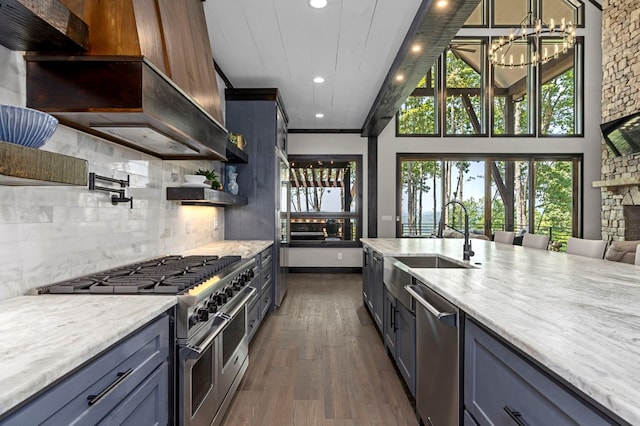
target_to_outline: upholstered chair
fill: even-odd
[[[537,234],[525,233],[523,237],[522,244],[523,247],[526,247],[539,249],[546,250],[548,249],[549,237],[548,235],[541,234]]]
[[[607,245],[607,241],[601,240],[591,240],[572,237],[568,239],[567,244],[566,253],[576,255],[602,259],[604,258],[605,250]]]
[[[494,237],[494,241],[498,243],[511,244],[513,244],[514,238],[514,232],[508,231],[495,231]]]

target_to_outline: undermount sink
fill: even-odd
[[[459,262],[437,255],[431,255],[429,256],[405,256],[393,257],[398,261],[411,268],[467,268],[465,269],[474,268],[469,264]]]

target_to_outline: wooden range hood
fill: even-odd
[[[89,25],[89,48],[86,54],[70,56],[52,55],[26,55],[27,69],[27,106],[47,112],[57,117],[62,124],[165,159],[226,159],[227,132],[224,127],[212,53],[201,0],[60,0]]]

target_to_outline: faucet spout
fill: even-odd
[[[452,204],[456,204],[460,205],[463,210],[464,214],[464,234],[463,257],[464,260],[470,260],[470,257],[475,254],[472,248],[470,236],[469,225],[469,217],[467,209],[461,201],[455,200],[451,200],[445,204],[442,208],[438,229],[437,238],[443,238],[444,222],[444,214],[445,210],[448,206]]]

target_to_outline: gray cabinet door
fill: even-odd
[[[127,402],[128,412],[133,414],[136,403],[144,410],[148,403],[144,403],[141,399],[135,399],[134,395],[153,394],[159,411],[153,416],[162,419],[169,419],[170,404],[168,388],[171,376],[166,368],[158,373],[160,366],[168,362],[173,342],[169,342],[169,315],[164,315],[99,356],[78,371],[64,378],[60,382],[44,391],[16,412],[0,421],[0,425],[38,425],[97,424],[113,415],[117,414],[121,404]],[[151,377],[155,377],[155,383],[146,388],[145,383]],[[111,421],[107,424],[119,424]]]
[[[396,337],[396,364],[413,396],[415,397],[415,390],[416,380],[415,376],[416,370],[416,320],[415,315],[400,303],[396,303],[396,322],[397,326]]]
[[[372,279],[373,287],[373,316],[380,332],[383,332],[384,302],[384,295],[383,288],[384,290],[383,275],[383,257],[375,251],[372,256],[373,264],[373,275]]]
[[[363,252],[363,302],[371,314],[373,315],[374,311],[374,301],[375,297],[374,293],[375,283],[374,276],[375,278],[375,267],[372,256],[372,251],[366,248]]]
[[[615,424],[575,394],[551,378],[496,338],[485,331],[473,321],[467,320],[465,324],[464,379],[464,400],[465,408],[480,425],[506,425],[517,424],[516,419],[526,425],[591,425],[589,426]]]
[[[137,426],[144,425],[169,425],[167,403],[169,399],[168,392],[169,365],[166,361],[160,366],[141,384],[132,392],[113,410],[98,424],[103,425]]]
[[[383,334],[385,346],[394,359],[396,359],[396,333],[397,327],[396,323],[397,319],[396,308],[396,300],[394,296],[389,293],[385,287],[383,290]]]

